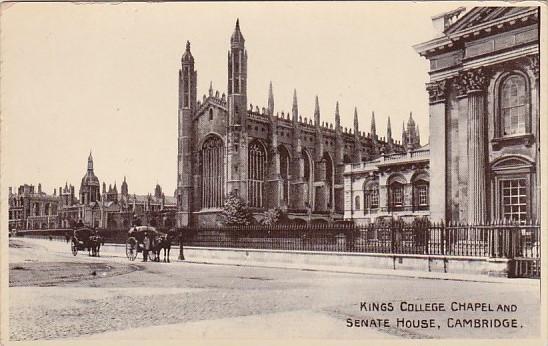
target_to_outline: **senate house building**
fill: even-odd
[[[341,127],[338,104],[333,106],[335,125],[321,120],[319,101],[316,97],[314,114],[307,117],[299,112],[296,90],[294,91],[291,115],[276,111],[271,84],[266,108],[254,107],[247,102],[247,52],[245,48],[245,41],[237,21],[230,42],[227,63],[227,93],[221,95],[210,87],[209,94],[197,101],[197,73],[189,42],[182,57],[179,78],[178,146],[177,198],[179,226],[194,225],[203,226],[216,224],[226,194],[233,191],[248,204],[256,218],[262,211],[277,207],[282,209],[293,222],[330,222],[343,219],[344,210],[343,173],[345,163],[366,161],[386,153],[403,151],[402,144],[390,138],[379,138],[375,131],[374,114],[371,123],[371,131],[368,135],[359,130],[357,110],[354,115],[354,128],[346,130]]]
[[[463,7],[433,18],[434,27],[438,30],[438,36],[429,41],[415,46],[415,50],[430,63],[429,82],[426,87],[429,94],[430,112],[430,188],[436,194],[430,194],[430,214],[431,219],[475,223],[504,219],[524,222],[528,219],[536,219],[540,216],[539,127],[540,118],[539,59],[539,7],[477,7],[466,12]]]
[[[540,165],[539,167],[539,9],[531,7],[475,7],[466,12],[464,7],[433,17],[433,24],[438,36],[429,41],[415,46],[415,50],[430,62],[429,81],[426,86],[429,96],[429,143],[421,147],[405,145],[407,152],[386,154],[366,162],[347,164],[345,168],[345,219],[364,224],[376,222],[385,218],[399,218],[410,221],[418,217],[427,217],[434,221],[447,221],[477,224],[505,219],[522,222],[539,218]]]

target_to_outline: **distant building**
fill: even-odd
[[[118,193],[116,182],[107,189],[105,183],[101,186],[99,179],[94,173],[93,158],[90,152],[86,173],[82,179],[78,196],[76,198],[74,186],[66,183],[64,187],[60,186],[58,192],[55,188],[52,196],[42,192],[40,183],[36,191],[34,185],[21,185],[16,193],[9,187],[9,229],[74,228],[80,222],[89,227],[116,229],[127,228],[135,224],[156,226],[166,228],[175,226],[175,222],[177,206],[175,196],[165,196],[159,184],[154,188],[154,194],[142,195],[130,194],[125,176],[121,186],[121,192]]]
[[[501,219],[509,219],[522,222],[540,217],[540,187],[539,160],[540,120],[539,7],[476,7],[467,12],[462,8],[434,17],[432,22],[439,32],[438,36],[427,42],[414,46],[415,50],[430,61],[430,81],[427,85],[430,107],[430,187],[435,193],[430,194],[431,219],[475,223]]]
[[[234,190],[249,206],[255,216],[270,208],[280,208],[285,211],[292,222],[330,222],[343,219],[344,207],[343,174],[345,163],[366,161],[378,157],[383,152],[403,152],[403,146],[390,138],[381,138],[376,134],[374,113],[372,117],[370,134],[366,134],[359,129],[357,109],[354,113],[354,126],[350,129],[342,128],[338,102],[334,107],[335,125],[321,121],[319,99],[315,98],[315,111],[308,118],[298,111],[297,91],[293,91],[293,102],[291,112],[275,112],[273,89],[270,84],[267,106],[259,108],[248,103],[247,94],[247,52],[238,20],[230,40],[227,65],[227,94],[221,94],[210,86],[209,91],[201,100],[197,100],[197,73],[189,42],[182,57],[179,75],[178,154],[177,183],[178,225],[216,225],[226,195]]]
[[[93,171],[93,159],[90,153],[88,160],[88,170],[82,181],[80,192],[80,203],[77,207],[78,211],[78,219],[86,225],[95,227],[113,229],[126,228],[135,224],[163,227],[171,227],[175,225],[176,202],[175,197],[166,197],[158,183],[155,188],[155,194],[141,195],[130,194],[125,176],[119,194],[116,182],[107,189],[104,181],[102,185],[102,193],[100,190],[101,186]],[[68,219],[73,220],[73,208],[67,208],[68,214],[64,214],[62,208],[61,213],[62,217],[71,215]]]
[[[407,129],[403,129],[402,142],[408,150],[407,152],[385,154],[373,160],[345,165],[344,176],[345,208],[344,219],[353,221],[359,224],[368,224],[391,219],[410,221],[418,217],[430,217],[430,191],[429,144],[420,148],[420,135],[411,114],[407,124]],[[391,129],[389,124],[387,131],[391,134]]]
[[[13,191],[10,186],[9,191],[8,202],[9,206],[8,216],[9,218],[9,229],[39,229],[54,228],[58,227],[58,218],[59,198],[55,195],[48,195],[42,191],[41,184],[38,184],[37,189],[32,185],[25,184],[20,186],[17,191]]]

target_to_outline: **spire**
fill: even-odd
[[[410,114],[408,122],[408,127],[411,126],[415,126],[415,122],[412,117],[412,112],[410,112]]]
[[[354,114],[354,135],[358,135],[359,127],[358,118],[357,107],[355,107]]]
[[[269,86],[268,105],[268,112],[270,116],[273,116],[274,114],[274,100],[272,84],[271,80]]]
[[[376,132],[375,117],[374,111],[372,111],[371,124],[371,129],[370,131],[373,138],[377,137],[376,136]]]
[[[294,122],[297,122],[298,120],[298,109],[297,96],[296,89],[294,89],[293,99],[292,112],[292,117]]]
[[[231,37],[231,46],[234,48],[243,48],[245,40],[240,30],[239,21],[239,17],[236,22],[236,25],[233,33]]]
[[[210,81],[209,91],[207,92],[209,92],[209,96],[211,97],[213,96],[213,92],[212,81]]]
[[[339,103],[337,100],[336,104],[335,117],[335,121],[336,129],[339,129],[340,127],[340,120],[339,107]]]
[[[417,139],[417,145],[421,146],[420,145],[420,135],[419,126],[417,125],[416,135]]]
[[[194,63],[194,60],[190,50],[190,43],[191,42],[187,41],[185,51],[182,57],[182,63]]]
[[[91,149],[90,152],[88,159],[88,172],[94,173],[93,172],[93,159]]]
[[[390,116],[388,116],[387,125],[387,142],[390,143],[392,142],[392,136],[391,125]]]
[[[126,180],[126,176],[124,176],[124,179],[121,185],[121,191],[122,195],[127,195],[128,193],[128,188]]]
[[[407,141],[407,139],[405,127],[405,122],[402,122],[402,144],[404,147],[405,148]]]
[[[320,125],[320,113],[319,100],[317,95],[316,94],[315,101],[314,118],[315,127]]]

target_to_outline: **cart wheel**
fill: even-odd
[[[76,244],[73,242],[71,242],[71,251],[74,257],[75,256],[76,256],[78,252],[78,250]]]
[[[137,243],[134,237],[129,237],[126,243],[126,254],[127,258],[131,261],[133,261],[136,259],[137,255]]]

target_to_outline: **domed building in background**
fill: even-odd
[[[88,159],[87,171],[85,175],[82,179],[80,189],[80,204],[88,204],[96,202],[100,200],[100,185],[99,180],[94,173],[93,166],[93,159],[91,151],[90,152]]]

